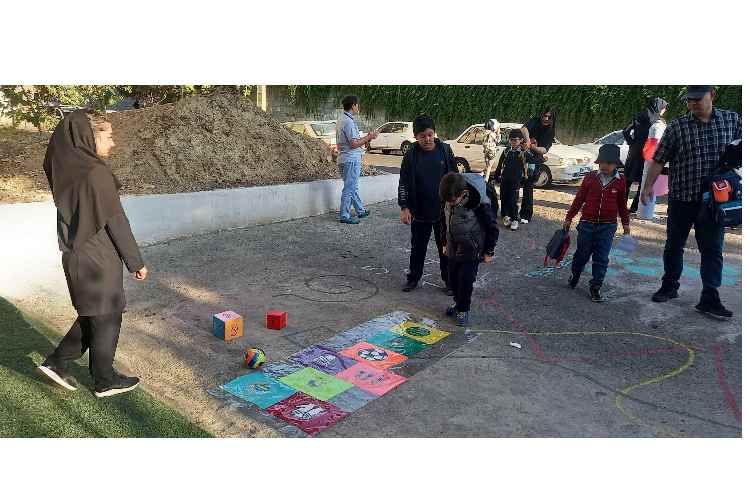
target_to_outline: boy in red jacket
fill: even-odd
[[[626,204],[628,196],[626,182],[616,169],[621,166],[619,146],[611,144],[605,144],[600,148],[596,162],[599,166],[599,171],[590,173],[585,177],[564,221],[563,228],[568,231],[573,219],[582,209],[582,217],[578,225],[577,247],[572,264],[572,273],[568,281],[569,286],[574,289],[578,283],[582,272],[590,258],[592,258],[592,278],[590,282],[590,291],[592,302],[603,302],[600,292],[609,262],[609,255],[617,228],[618,212],[626,235],[630,235],[629,220],[629,212]]]

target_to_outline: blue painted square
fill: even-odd
[[[378,397],[357,387],[352,387],[344,392],[328,400],[328,402],[334,405],[343,411],[349,413],[351,413],[363,407],[368,403]]]
[[[304,366],[288,359],[283,361],[278,361],[264,364],[261,368],[262,373],[264,373],[269,376],[277,379],[294,373],[304,368]]]
[[[242,399],[252,403],[263,409],[265,409],[291,396],[298,391],[279,382],[274,378],[261,372],[255,372],[236,378],[222,387],[226,391]]]

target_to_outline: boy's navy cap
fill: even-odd
[[[605,144],[600,147],[597,159],[594,163],[613,163],[619,166],[621,165],[620,156],[620,149],[618,145],[614,144]]]
[[[519,138],[523,139],[524,138],[523,133],[520,129],[512,129],[509,134],[509,138]]]
[[[682,97],[683,100],[691,99],[694,100],[698,100],[702,98],[707,93],[713,90],[713,86],[709,85],[690,85],[687,87],[687,91]]]

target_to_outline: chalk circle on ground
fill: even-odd
[[[341,303],[367,300],[379,294],[379,287],[374,283],[366,279],[349,275],[321,275],[309,278],[301,282],[296,282],[289,287],[287,292],[275,295],[273,297],[286,296],[291,296],[314,302],[337,302]]]

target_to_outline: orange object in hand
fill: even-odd
[[[732,192],[732,187],[730,182],[724,179],[723,179],[712,182],[712,186],[713,194],[715,202],[719,203],[723,203],[729,201],[731,192]]]

